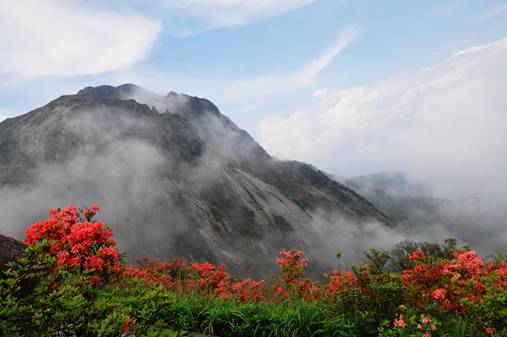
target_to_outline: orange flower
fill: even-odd
[[[131,324],[133,320],[132,319],[130,316],[128,316],[123,320],[122,327],[122,332],[125,333],[129,331],[130,324]]]

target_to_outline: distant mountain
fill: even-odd
[[[402,197],[422,197],[428,195],[423,186],[419,184],[412,183],[401,173],[393,173],[380,172],[372,174],[359,176],[349,178],[344,178],[338,179],[346,182],[348,184],[360,186],[365,188],[381,190],[391,195],[394,195]]]
[[[397,173],[392,174],[388,173],[380,172],[377,173],[349,178],[345,178],[337,179],[347,186],[373,202],[379,209],[399,224],[414,225],[423,223],[427,224],[436,223],[443,221],[440,209],[449,202],[448,200],[429,196],[422,186],[410,182],[403,174]]]
[[[159,96],[131,84],[116,86],[87,87],[73,95],[62,96],[46,105],[21,116],[3,121],[0,126],[0,227],[20,232],[28,224],[43,217],[45,209],[70,203],[80,206],[93,202],[100,202],[104,210],[102,215],[112,227],[122,248],[126,249],[131,260],[146,256],[166,258],[177,256],[190,260],[205,260],[228,263],[236,273],[264,274],[272,268],[273,256],[283,247],[304,249],[322,267],[330,263],[322,258],[323,252],[334,252],[333,227],[337,218],[357,224],[374,221],[384,226],[394,226],[393,222],[371,203],[348,187],[335,181],[319,170],[307,164],[274,159],[246,132],[240,129],[209,100],[170,92],[167,96]]]
[[[506,209],[502,204],[502,200],[493,195],[485,195],[485,199],[475,197],[449,198],[440,198],[434,197],[423,188],[410,182],[407,178],[400,174],[376,173],[377,174],[348,178],[336,178],[341,182],[356,191],[361,195],[374,203],[379,210],[385,214],[397,224],[396,231],[405,237],[418,241],[441,241],[447,238],[455,238],[463,244],[469,245],[485,256],[493,255],[500,251],[505,250],[506,235],[504,230],[507,226],[507,218]]]

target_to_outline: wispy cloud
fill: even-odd
[[[80,5],[73,1],[61,2],[42,0],[29,0],[23,1],[7,0],[0,2],[0,33],[2,44],[0,48],[0,75],[29,77],[33,76],[95,74],[128,67],[138,62],[148,53],[156,39],[161,26],[160,22],[138,15],[113,13],[99,8]]]
[[[340,36],[333,46],[317,58],[308,63],[296,76],[297,82],[302,83],[309,83],[332,62],[336,57],[340,53],[354,40],[360,31],[357,27],[348,27],[341,32]]]
[[[170,26],[179,19],[183,19],[181,24],[175,32],[180,35],[189,35],[214,28],[240,26],[260,21],[264,19],[283,14],[302,7],[314,2],[315,0],[159,0],[168,11],[168,15],[175,19],[168,22]]]

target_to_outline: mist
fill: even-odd
[[[5,186],[0,189],[0,223],[2,231],[20,239],[24,237],[24,229],[33,222],[46,218],[48,209],[73,204],[79,207],[85,207],[93,203],[99,203],[103,210],[100,215],[101,219],[110,224],[122,248],[132,250],[133,256],[139,256],[135,243],[156,242],[160,237],[176,236],[188,219],[174,203],[173,196],[167,192],[167,185],[177,183],[168,179],[160,181],[160,176],[170,172],[174,165],[174,159],[161,151],[148,136],[153,125],[145,120],[139,120],[120,110],[120,115],[100,109],[82,111],[78,114],[71,114],[67,111],[60,112],[64,117],[55,116],[48,124],[56,124],[55,130],[65,129],[65,137],[59,137],[50,129],[43,129],[47,134],[41,137],[54,137],[48,148],[43,146],[44,141],[24,143],[25,151],[35,157],[36,165],[30,169],[31,182],[18,186]],[[30,135],[37,139],[37,129]]]

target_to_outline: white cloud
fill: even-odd
[[[314,162],[321,167],[339,174],[352,175],[378,170],[399,170],[420,181],[430,184],[437,194],[448,196],[473,196],[499,192],[505,189],[507,161],[504,155],[507,151],[507,97],[504,92],[507,82],[507,38],[493,43],[466,49],[431,67],[414,72],[391,77],[371,87],[362,86],[334,91],[327,89],[318,90],[314,95],[321,100],[322,108],[318,111],[299,111],[288,117],[273,116],[262,121],[260,125],[260,139],[263,146],[276,156]]]
[[[0,75],[25,76],[97,74],[130,66],[142,59],[150,49],[160,29],[160,23],[141,16],[133,15],[123,15],[94,8],[77,5],[74,1],[60,2],[45,0],[6,0],[0,2]]]
[[[296,81],[302,83],[308,83],[312,81],[314,77],[324,70],[335,58],[341,52],[356,38],[359,33],[359,29],[355,27],[346,27],[341,33],[338,39],[333,46],[317,58],[308,63],[295,77]]]
[[[196,19],[195,27],[189,28],[182,32],[182,35],[189,34],[204,30],[221,27],[226,27],[239,26],[255,22],[274,16],[286,13],[314,2],[316,0],[162,0],[163,4],[172,11],[170,15]]]

